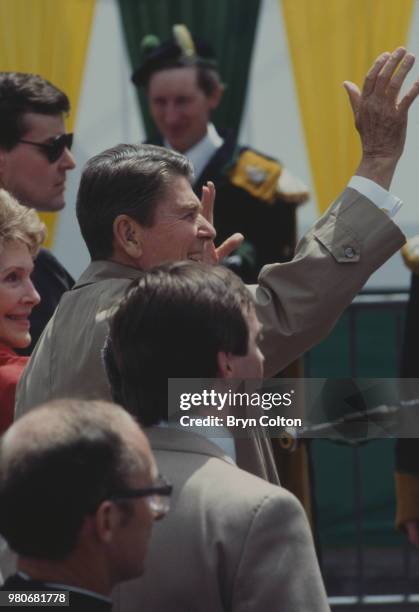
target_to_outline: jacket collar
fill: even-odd
[[[140,277],[142,272],[142,270],[107,260],[98,260],[92,262],[82,274],[72,289],[77,289],[85,285],[92,284],[100,281],[112,279],[123,279],[134,280]]]
[[[232,465],[236,465],[232,459],[220,448],[201,435],[169,427],[152,427],[145,430],[146,434],[149,439],[153,450],[163,450],[168,451],[198,454],[221,459]]]

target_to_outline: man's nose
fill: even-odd
[[[65,149],[60,159],[60,166],[65,168],[67,170],[71,170],[75,168],[76,164],[75,159],[70,149],[66,148]]]
[[[175,104],[170,104],[170,103],[166,105],[165,114],[165,121],[167,125],[175,125],[179,120],[179,118],[180,114],[178,109]]]

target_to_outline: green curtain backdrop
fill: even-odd
[[[222,128],[228,127],[238,132],[244,105],[249,71],[260,4],[260,0],[118,0],[127,47],[132,67],[137,67],[140,61],[141,41],[144,35],[152,33],[158,36],[163,42],[171,36],[171,25],[184,22],[193,34],[211,43],[216,53],[222,79],[227,86],[222,103],[213,118],[217,127]],[[145,96],[141,91],[139,99],[146,132],[149,138],[155,136],[155,129],[147,109]]]

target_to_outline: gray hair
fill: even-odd
[[[183,176],[190,181],[194,172],[189,161],[182,155],[174,151],[152,145],[120,144],[90,159],[84,168],[77,197],[76,212],[81,231],[92,259],[107,259],[113,254],[113,223],[118,215],[126,214],[145,227],[149,227],[153,225],[158,202],[164,197],[171,180],[177,176]]]

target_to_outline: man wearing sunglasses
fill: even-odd
[[[55,212],[61,210],[65,204],[64,197],[66,173],[76,166],[70,150],[72,143],[72,134],[65,133],[64,118],[70,110],[69,100],[63,92],[39,76],[31,74],[0,72],[0,185],[11,193],[23,204],[44,212]],[[33,311],[31,318],[32,343],[25,351],[29,354],[54,311],[63,292],[71,288],[74,282],[70,275],[51,253],[43,249],[35,263],[33,281],[41,297],[41,303]]]
[[[13,425],[0,442],[0,532],[18,555],[17,573],[7,579],[2,591],[30,591],[69,592],[70,608],[76,610],[111,611],[110,593],[115,583],[137,577],[143,573],[144,563],[153,522],[164,517],[169,509],[171,486],[159,477],[148,441],[135,421],[124,409],[110,403],[61,400],[36,409]]]

